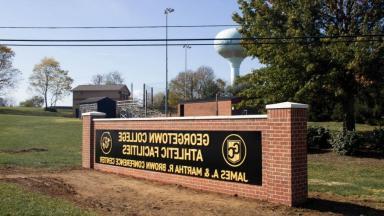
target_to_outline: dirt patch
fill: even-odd
[[[317,193],[310,193],[308,201],[302,207],[306,209],[314,210],[318,212],[330,214],[343,215],[354,215],[358,216],[369,215],[384,215],[384,202],[378,201],[376,200],[364,199],[357,197],[346,197],[338,195],[325,193],[321,193],[315,192]]]
[[[49,150],[45,148],[27,148],[27,149],[11,150],[0,150],[0,153],[7,153],[12,154],[23,153],[38,152],[44,152]]]
[[[375,201],[354,199],[321,193],[311,194],[308,202],[303,206],[296,208],[290,208],[285,206],[272,204],[267,202],[199,191],[188,189],[178,185],[165,184],[129,177],[88,170],[68,170],[60,172],[29,173],[25,174],[17,172],[4,175],[3,180],[9,182],[17,183],[30,190],[57,197],[63,197],[83,207],[91,209],[101,214],[120,215],[238,215],[362,215],[384,215],[384,203]]]
[[[364,166],[376,167],[380,169],[384,166],[384,160],[377,158],[374,157],[370,158],[364,158],[356,156],[340,156],[333,152],[331,152],[327,150],[322,150],[322,152],[312,153],[314,154],[308,154],[308,160],[311,161],[315,161],[319,163],[325,162],[334,164],[336,166],[341,165],[341,166],[347,163],[351,166],[355,165]]]
[[[350,185],[350,183],[340,182],[330,181],[326,181],[319,179],[309,179],[308,182],[309,183],[317,185],[322,185],[333,186],[337,186]]]
[[[76,192],[72,186],[63,181],[63,179],[51,177],[19,177],[15,178],[6,178],[5,181],[19,184],[24,186],[35,191],[55,196],[71,196],[76,194]]]

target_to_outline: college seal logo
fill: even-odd
[[[246,146],[244,141],[239,135],[235,134],[231,134],[226,137],[222,145],[222,153],[223,157],[227,164],[233,167],[237,167],[241,165],[244,161],[246,157],[247,151]]]
[[[101,149],[104,154],[109,154],[112,149],[112,138],[110,134],[110,132],[104,132],[101,137],[100,141]]]

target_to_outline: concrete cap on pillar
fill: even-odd
[[[290,102],[285,102],[281,103],[271,104],[266,105],[266,109],[288,109],[292,108],[301,109],[307,109],[308,107],[308,105],[306,104]]]
[[[105,113],[101,112],[91,111],[93,112],[87,112],[82,114],[82,116],[95,116],[104,117],[107,115]]]

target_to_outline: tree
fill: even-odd
[[[225,89],[225,82],[221,79],[216,79],[212,68],[205,66],[201,66],[195,71],[188,71],[180,72],[175,78],[171,80],[169,87],[169,105],[173,106],[177,105],[180,100],[184,100],[203,99],[212,98],[216,96],[216,94],[220,94],[224,93]]]
[[[283,76],[284,70],[280,70],[272,66],[259,69],[253,71],[253,73],[248,74],[237,79],[235,83],[229,91],[233,94],[243,98],[241,102],[235,105],[237,109],[245,109],[250,110],[256,113],[260,113],[265,112],[265,105],[285,101],[300,100],[294,96],[296,91],[295,85],[289,85],[286,83],[292,83],[296,81],[293,79],[288,79],[289,75]],[[312,121],[321,121],[330,120],[333,114],[333,110],[336,100],[332,93],[323,88],[315,88],[303,95],[300,99],[310,105],[309,119]]]
[[[55,75],[53,82],[53,87],[52,85],[51,91],[50,106],[56,106],[57,102],[58,101],[62,99],[70,93],[71,89],[71,84],[73,83],[73,79],[68,75],[68,71],[62,70],[58,70],[56,74]]]
[[[260,62],[270,67],[274,76],[279,81],[275,81],[270,77],[266,77],[267,85],[275,84],[275,88],[268,93],[279,92],[284,92],[285,99],[292,99],[303,102],[312,103],[322,97],[321,92],[331,93],[335,101],[340,104],[343,114],[344,130],[355,130],[355,109],[356,99],[363,90],[381,85],[384,75],[384,45],[382,37],[366,36],[360,35],[379,35],[384,33],[384,1],[374,0],[354,1],[356,0],[313,1],[255,0],[251,1],[239,0],[241,14],[237,13],[233,16],[234,20],[241,25],[241,32],[245,38],[252,38],[253,43],[244,43],[243,45],[251,56],[258,58]],[[282,39],[267,39],[272,38],[284,38]]]
[[[21,73],[19,70],[14,68],[13,65],[12,61],[15,54],[10,48],[3,46],[0,45],[0,95],[5,89],[14,87],[18,80]]]
[[[165,94],[161,92],[156,93],[153,97],[153,108],[160,110],[163,110],[165,102]]]
[[[216,94],[219,94],[224,92],[225,83],[222,79],[215,80],[215,77],[213,69],[209,67],[205,66],[202,66],[198,68],[194,74],[195,78],[196,85],[198,98],[212,98],[216,96]]]
[[[0,107],[4,107],[8,104],[7,103],[6,99],[0,97]]]
[[[15,102],[14,98],[6,97],[8,98],[1,98],[0,96],[0,107],[11,107],[15,106],[16,102]]]
[[[22,102],[20,102],[20,106],[27,107],[41,107],[44,103],[44,98],[40,96],[33,96],[33,97]]]
[[[45,109],[49,108],[48,107],[48,100],[50,100],[50,106],[56,105],[56,102],[60,100],[65,96],[69,94],[71,89],[71,84],[73,83],[73,79],[68,76],[68,71],[62,70],[58,61],[53,58],[49,58],[45,57],[47,58],[42,59],[41,63],[34,66],[33,72],[29,79],[31,87],[44,98]]]
[[[124,80],[122,75],[121,73],[117,71],[113,71],[105,74],[98,74],[94,75],[92,79],[92,83],[95,85],[106,85],[119,84],[123,84]]]
[[[92,79],[92,83],[95,85],[100,85],[104,84],[104,76],[101,74],[97,74],[93,76]]]

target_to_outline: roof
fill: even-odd
[[[93,98],[88,98],[79,102],[79,104],[83,104],[96,103],[102,100],[106,100],[105,99],[114,101],[115,100],[108,98],[110,97],[91,97]]]
[[[115,84],[111,85],[80,85],[72,89],[72,91],[119,91],[123,89],[124,88],[128,89],[126,85],[122,84]]]
[[[185,101],[181,101],[180,104],[197,103],[212,102],[216,101],[216,98],[208,98],[206,99],[198,99]],[[218,97],[217,100],[220,101],[231,101],[233,103],[237,103],[241,101],[241,98],[239,97]]]

